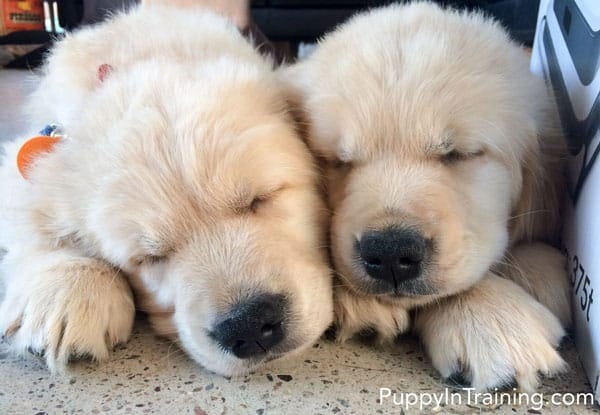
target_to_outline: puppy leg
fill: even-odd
[[[49,368],[53,371],[62,369],[72,356],[88,356],[97,361],[107,358],[110,348],[114,345],[127,340],[131,332],[134,315],[134,305],[130,289],[123,275],[104,262],[61,251],[42,253],[32,252],[16,257],[9,251],[3,261],[1,270],[6,290],[0,309],[0,331],[16,352],[23,353],[27,351],[43,354]]]
[[[357,333],[364,330],[375,330],[382,341],[387,341],[392,340],[398,335],[408,330],[410,323],[410,319],[409,314],[406,308],[385,303],[372,296],[361,297],[348,290],[347,288],[342,286],[335,289],[334,302],[336,333],[336,339],[341,342],[345,341]]]
[[[511,249],[505,258],[503,263],[498,267],[497,272],[504,277],[513,280],[556,315],[564,327],[568,328],[571,324],[572,319],[571,312],[571,292],[566,267],[566,258],[558,249],[543,243],[522,244]]]
[[[484,390],[506,385],[515,380],[523,391],[534,391],[538,385],[538,372],[549,375],[556,373],[565,368],[565,363],[555,350],[564,334],[560,321],[546,308],[513,282],[490,273],[486,277],[469,290],[418,310],[415,325],[436,368],[445,378],[458,372],[464,375],[474,388]]]

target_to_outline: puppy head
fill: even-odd
[[[529,74],[527,55],[510,41],[499,27],[480,16],[446,11],[431,4],[421,3],[380,9],[356,17],[324,39],[313,55],[290,69],[285,75],[296,91],[309,120],[309,144],[327,161],[330,201],[333,212],[331,238],[334,263],[342,279],[359,293],[380,295],[385,298],[410,297],[423,302],[464,289],[483,276],[493,263],[501,259],[509,242],[511,229],[516,227],[509,219],[532,206],[522,200],[524,193],[531,196],[538,162],[538,130],[546,98],[543,83]]]
[[[86,189],[89,195],[72,194],[71,198],[81,198],[82,205],[58,226],[75,226],[79,246],[112,262],[130,274],[152,300],[153,310],[169,313],[161,333],[177,336],[186,352],[208,369],[228,375],[246,372],[260,364],[306,347],[317,339],[333,319],[330,272],[323,253],[324,203],[318,190],[316,170],[311,155],[286,114],[282,95],[267,69],[224,58],[213,65],[190,67],[144,64],[119,73],[117,68],[88,101],[89,107],[78,121],[65,127],[75,139],[63,147],[50,162],[69,172],[72,189]],[[73,217],[82,222],[73,225]],[[50,171],[41,167],[35,171]]]

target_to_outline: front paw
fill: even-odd
[[[336,340],[342,343],[356,334],[367,331],[374,331],[377,335],[379,340],[384,341],[389,341],[393,340],[400,334],[405,332],[410,327],[410,318],[407,309],[403,307],[391,304],[385,303],[373,296],[359,296],[345,287],[338,287],[335,291],[334,298],[336,337]]]
[[[94,260],[86,260],[58,266],[40,273],[23,283],[13,280],[0,307],[0,332],[16,352],[23,354],[27,351],[44,357],[50,370],[55,371],[61,370],[72,358],[85,356],[97,361],[106,359],[111,348],[116,344],[127,340],[131,332],[135,310],[130,288],[124,278],[119,272],[105,264]]]
[[[459,373],[477,390],[489,390],[516,382],[523,391],[534,391],[539,384],[538,373],[552,375],[565,369],[566,365],[556,350],[565,332],[559,321],[550,311],[513,282],[496,276],[490,275],[468,291],[446,299],[434,305],[419,310],[415,323],[435,367],[446,378]]]

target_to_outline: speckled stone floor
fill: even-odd
[[[356,342],[339,346],[324,340],[302,354],[280,362],[274,362],[255,373],[240,378],[228,379],[209,373],[198,366],[175,346],[153,335],[144,320],[140,318],[131,341],[114,352],[108,362],[100,365],[83,362],[74,363],[66,376],[50,375],[41,361],[34,357],[22,358],[12,355],[5,343],[0,343],[0,415],[11,414],[139,413],[211,415],[216,414],[323,414],[421,413],[418,408],[408,409],[388,399],[379,402],[381,387],[400,393],[439,393],[460,391],[460,387],[443,381],[432,367],[417,341],[409,337],[393,348],[382,350]],[[499,405],[467,404],[467,393],[462,391],[463,404],[424,408],[426,413],[446,413],[475,414],[494,411],[501,414],[530,413],[575,414],[600,412],[592,406],[557,407],[550,404],[551,393],[590,392],[590,387],[584,375],[572,341],[566,340],[563,347],[563,355],[570,365],[570,371],[556,378],[544,380],[541,388],[545,401],[542,409],[537,405]],[[21,130],[20,111],[24,96],[34,84],[26,81],[26,72],[0,70],[0,142]]]
[[[174,345],[153,335],[144,320],[140,319],[130,342],[114,351],[109,362],[98,365],[87,362],[76,362],[67,375],[50,375],[41,361],[34,357],[20,358],[9,353],[6,344],[0,344],[0,414],[125,413],[188,414],[333,414],[420,413],[418,409],[394,405],[390,398],[379,403],[380,387],[406,392],[443,393],[446,387],[453,393],[461,387],[443,381],[431,366],[417,341],[409,337],[397,346],[386,350],[355,342],[340,346],[324,340],[302,354],[270,365],[250,375],[229,379],[208,372],[199,367]],[[592,406],[562,407],[552,406],[549,401],[550,393],[588,392],[590,388],[583,374],[572,342],[568,339],[563,346],[563,354],[571,366],[569,372],[554,379],[545,379],[540,391],[545,395],[546,402],[542,410],[522,405],[492,405],[474,404],[450,405],[435,409],[433,405],[425,408],[425,413],[448,413],[471,414],[494,412],[502,414],[527,413],[599,413]],[[463,390],[462,395],[466,402],[467,396]]]

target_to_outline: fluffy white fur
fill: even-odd
[[[536,387],[538,371],[549,375],[565,367],[556,349],[570,318],[568,286],[563,255],[549,244],[557,243],[562,175],[561,165],[562,139],[556,128],[556,114],[543,82],[528,71],[528,55],[496,24],[480,15],[445,10],[428,2],[378,9],[359,15],[325,37],[311,57],[284,72],[306,116],[309,146],[322,157],[328,180],[329,199],[333,214],[331,233],[332,256],[342,285],[335,294],[339,338],[343,340],[361,329],[372,327],[387,339],[409,328],[408,310],[417,308],[416,325],[437,369],[446,376],[460,370],[476,389],[499,387],[515,378],[522,388],[530,390]],[[375,291],[354,246],[364,232],[392,225],[418,229],[434,247],[433,256],[413,290],[386,295]]]
[[[62,369],[70,357],[85,355],[102,361],[114,344],[128,340],[134,316],[133,288],[137,308],[147,312],[158,333],[177,339],[192,357],[209,369],[227,375],[245,372],[264,362],[310,346],[332,321],[333,311],[330,273],[322,250],[325,209],[319,193],[315,165],[287,112],[285,90],[272,74],[272,66],[225,19],[203,11],[182,11],[149,5],[115,17],[111,21],[68,36],[54,48],[43,71],[41,83],[31,100],[31,134],[7,144],[0,172],[0,245],[6,252],[0,264],[0,274],[7,293],[0,307],[0,329],[17,352],[42,351],[51,369]],[[241,360],[222,350],[208,334],[214,323],[237,301],[262,293],[284,294],[290,301],[286,339],[262,359]],[[29,181],[19,175],[14,158],[24,141],[49,122],[62,125],[65,136],[53,152],[39,157],[29,170]],[[108,64],[114,69],[102,83],[96,75],[99,65]]]

